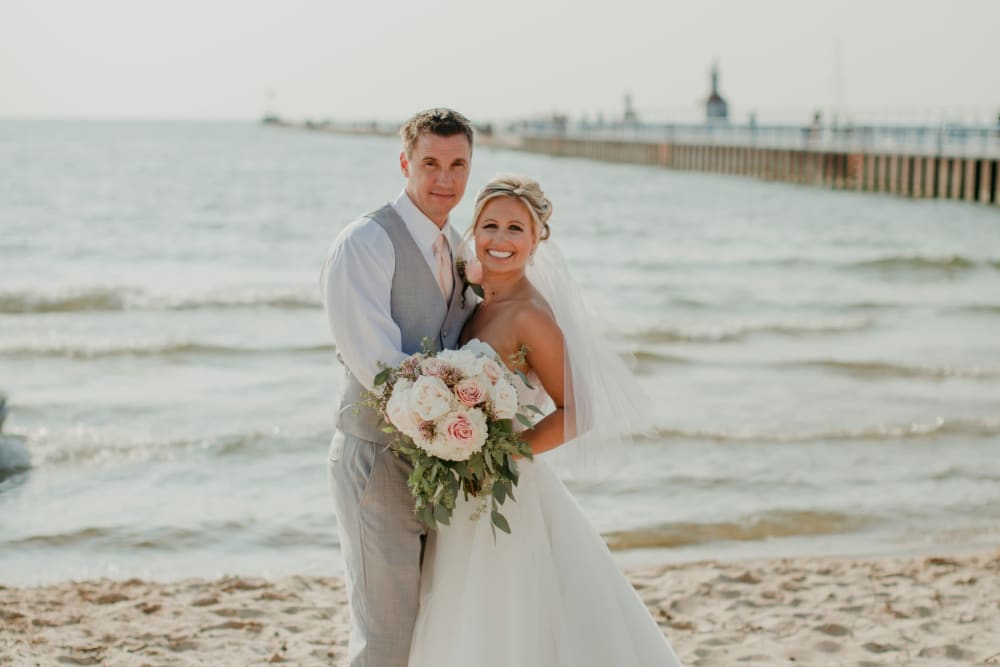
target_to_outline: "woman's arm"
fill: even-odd
[[[564,420],[565,416],[564,398],[565,370],[564,342],[562,333],[551,314],[541,308],[524,309],[516,318],[515,329],[517,334],[518,348],[528,350],[525,358],[528,369],[533,370],[546,392],[555,404],[555,409],[522,435],[536,455],[553,449],[564,443],[566,439]]]

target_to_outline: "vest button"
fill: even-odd
[[[443,338],[447,338],[448,335],[448,331],[446,330],[442,330],[441,334]]]

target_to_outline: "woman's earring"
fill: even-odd
[[[529,258],[528,263],[529,265],[533,266],[534,262],[534,252],[533,252],[529,254]]]

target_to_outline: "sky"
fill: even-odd
[[[397,120],[429,106],[452,106],[476,121],[499,121],[564,113],[573,117],[620,116],[626,92],[643,119],[681,121],[700,117],[712,61],[719,61],[721,93],[729,100],[733,120],[745,120],[753,111],[761,122],[802,119],[818,108],[870,121],[996,120],[1000,107],[1000,0],[704,0],[700,1],[588,0],[407,0],[325,0],[0,0],[0,117],[192,118],[251,119],[269,110],[269,91],[275,112],[290,119]]]

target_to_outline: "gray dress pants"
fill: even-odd
[[[407,479],[413,467],[384,446],[337,431],[331,444],[328,468],[341,546],[345,561],[351,625],[349,647],[350,667],[406,667],[413,630],[419,607],[420,572],[423,549],[428,531],[413,513],[413,500],[407,487]]]

